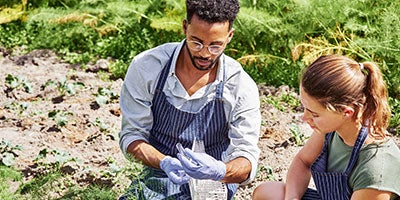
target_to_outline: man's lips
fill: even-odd
[[[211,64],[212,63],[208,60],[196,59],[197,64],[203,66],[207,66]]]

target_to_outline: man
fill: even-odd
[[[257,163],[260,151],[257,146],[261,120],[258,89],[255,83],[243,69],[237,61],[225,55],[223,51],[232,38],[234,33],[232,26],[239,10],[238,0],[186,0],[187,17],[183,22],[183,29],[186,39],[179,43],[168,43],[146,51],[136,56],[128,69],[121,93],[122,127],[120,134],[120,146],[125,156],[131,156],[140,161],[145,165],[143,176],[133,181],[131,194],[140,199],[190,199],[190,193],[188,183],[190,177],[197,179],[210,179],[227,183],[228,189],[228,199],[232,199],[239,183],[244,184],[254,179],[257,168]],[[205,153],[195,153],[189,149],[195,140],[203,141],[205,148]],[[181,143],[196,165],[192,167],[184,156],[178,155],[177,143]]]

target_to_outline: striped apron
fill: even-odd
[[[311,165],[311,171],[317,190],[308,189],[302,198],[304,200],[313,200],[317,199],[328,200],[350,200],[353,191],[348,184],[348,180],[351,173],[357,161],[359,154],[361,148],[368,134],[368,131],[366,127],[362,127],[360,131],[352,151],[350,159],[348,164],[344,172],[327,172],[328,150],[328,144],[332,139],[334,134],[332,132],[328,134],[325,139],[323,150],[315,162]]]
[[[230,144],[230,140],[228,136],[228,124],[225,114],[222,97],[225,78],[225,67],[224,70],[224,80],[218,84],[216,90],[216,98],[208,103],[199,111],[195,113],[181,111],[168,102],[163,90],[169,71],[172,59],[172,57],[162,71],[157,85],[151,108],[153,113],[153,126],[150,132],[149,143],[159,151],[164,154],[175,158],[178,152],[176,145],[177,143],[181,143],[184,148],[191,148],[195,138],[203,140],[206,153],[221,161],[222,152],[226,150]],[[119,199],[132,196],[137,199],[191,199],[190,192],[188,184],[178,185],[170,181],[165,173],[161,170],[145,166],[143,175],[136,180],[133,180],[129,193]],[[238,184],[227,184],[228,190],[228,199],[232,199],[237,189]]]

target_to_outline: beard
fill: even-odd
[[[220,56],[221,58],[222,53],[219,55],[213,60],[214,59],[209,59],[201,57],[193,56],[190,51],[187,44],[185,45],[187,50],[193,66],[197,69],[202,71],[206,71],[212,69],[216,64],[219,60]],[[197,60],[207,61],[211,63],[210,64],[206,66],[201,66],[196,63],[196,59]]]

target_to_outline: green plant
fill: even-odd
[[[297,146],[301,146],[304,145],[305,141],[308,138],[304,135],[305,134],[301,132],[297,124],[291,124],[290,127],[290,131],[293,137],[294,141]]]
[[[392,114],[390,123],[389,127],[389,132],[390,132],[395,135],[400,135],[400,113],[397,111],[400,111],[400,102],[398,99],[390,98],[389,97],[389,102],[392,108]]]
[[[73,116],[73,113],[71,112],[67,112],[59,110],[52,110],[54,111],[49,111],[48,116],[48,117],[56,122],[56,125],[61,127],[66,125],[68,122],[68,116]]]
[[[25,92],[30,93],[32,92],[32,88],[30,84],[26,82],[24,78],[21,76],[15,76],[11,74],[8,74],[5,79],[6,86],[12,90],[17,89],[22,87],[23,88]]]
[[[76,93],[76,89],[85,87],[84,83],[80,82],[68,82],[66,78],[56,82],[52,80],[48,80],[45,84],[41,85],[41,90],[45,90],[46,87],[51,86],[56,86],[56,88],[60,96],[69,95],[73,95]]]
[[[49,199],[50,197],[50,191],[55,188],[57,188],[57,182],[63,177],[61,172],[57,171],[58,170],[53,170],[49,172],[38,176],[32,179],[27,182],[22,184],[19,188],[17,192],[21,194],[27,196],[29,193],[29,196],[33,199]]]
[[[100,118],[95,118],[97,119],[93,122],[91,123],[94,125],[100,128],[100,131],[105,132],[110,132],[110,126],[102,121]]]
[[[22,115],[27,109],[28,108],[28,104],[25,102],[11,102],[7,103],[4,107],[4,108],[17,111],[20,116],[22,116]]]
[[[300,106],[300,102],[298,98],[295,97],[291,94],[283,93],[276,96],[268,95],[261,99],[261,101],[265,102],[272,106],[281,111],[286,112],[290,110],[293,110],[299,107]]]
[[[129,66],[126,62],[119,60],[116,61],[110,64],[109,69],[112,74],[113,74],[114,78],[124,78]]]
[[[5,166],[0,164],[0,199],[4,200],[8,200],[21,199],[21,196],[13,191],[12,191],[10,187],[11,187],[12,183],[17,184],[14,182],[20,182],[22,179],[22,173],[18,171],[11,167]]]
[[[21,151],[22,149],[22,147],[18,145],[13,145],[9,142],[5,140],[3,137],[0,146],[0,156],[1,154],[0,161],[0,166],[2,165],[11,166],[14,164],[15,158],[19,155],[15,152],[17,151]]]
[[[261,164],[260,165],[258,168],[258,176],[260,176],[262,172],[263,173],[267,176],[262,178],[264,179],[262,180],[266,179],[264,180],[271,181],[277,181],[277,179],[275,175],[274,174],[272,167],[267,165]]]
[[[117,194],[113,191],[108,188],[106,188],[102,186],[92,185],[93,186],[83,187],[77,187],[79,186],[70,187],[66,193],[60,198],[57,199],[59,200],[71,200],[90,199],[113,200],[117,198]]]
[[[112,89],[108,88],[105,88],[99,87],[96,94],[95,93],[96,98],[95,100],[98,105],[101,106],[111,102],[118,99],[120,97],[114,92],[110,90]]]

